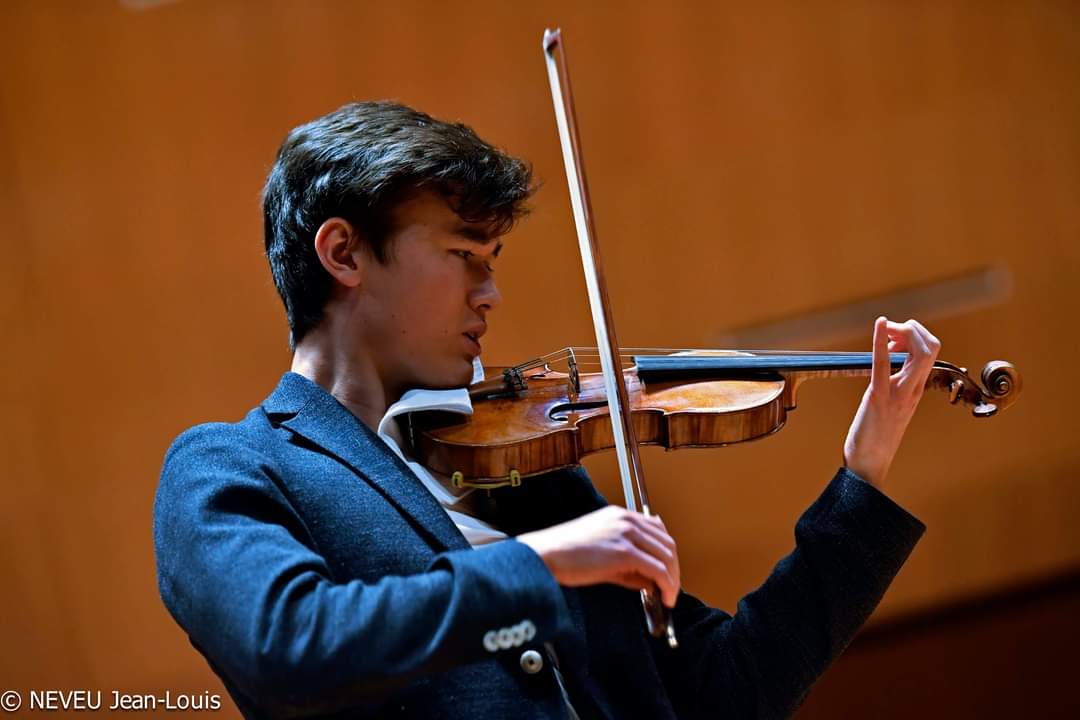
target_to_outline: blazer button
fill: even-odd
[[[523,652],[520,658],[520,665],[523,671],[528,674],[535,674],[540,672],[543,667],[543,659],[539,652],[530,649]]]
[[[510,628],[500,628],[496,634],[496,640],[497,644],[500,649],[508,649],[514,646],[514,639],[512,631]]]

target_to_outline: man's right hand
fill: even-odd
[[[543,560],[558,583],[565,586],[584,586],[610,582],[633,589],[659,588],[662,602],[669,607],[674,606],[680,587],[680,572],[676,545],[658,516],[650,517],[615,506],[608,506],[573,520],[541,530],[520,535],[516,539],[532,548]]]

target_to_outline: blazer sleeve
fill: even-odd
[[[763,585],[740,600],[735,616],[710,608],[686,593],[681,594],[673,614],[681,648],[672,651],[656,646],[655,653],[661,674],[681,717],[787,718],[797,709],[816,680],[849,643],[876,606],[926,528],[923,524],[852,472],[842,467],[821,495],[800,518],[795,529],[796,548],[777,564]]]
[[[171,614],[221,675],[265,714],[283,716],[332,711],[347,707],[376,707],[392,692],[418,676],[493,657],[482,642],[486,632],[532,619],[540,642],[568,631],[567,611],[561,591],[539,557],[530,548],[513,540],[474,550],[455,550],[437,556],[426,572],[410,576],[389,576],[373,583],[334,583],[325,559],[317,552],[301,519],[277,485],[273,463],[250,443],[239,442],[234,425],[203,425],[181,435],[167,453],[154,507],[154,539],[160,593]]]

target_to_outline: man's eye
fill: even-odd
[[[457,249],[452,251],[456,255],[470,262],[476,256],[474,252],[467,250]],[[484,261],[483,265],[489,273],[494,273],[495,269],[491,261]]]

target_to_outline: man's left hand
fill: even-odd
[[[844,444],[844,462],[847,467],[871,484],[880,489],[908,425],[923,394],[927,380],[941,346],[940,341],[916,320],[909,320],[904,323],[894,323],[880,316],[875,323],[871,381],[862,399]],[[892,375],[889,356],[890,352],[908,352],[909,356],[901,369]]]

